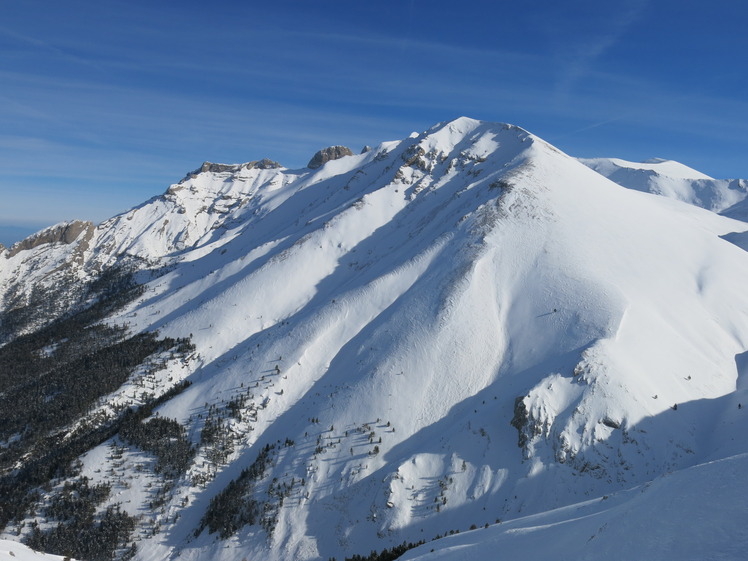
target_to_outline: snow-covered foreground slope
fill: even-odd
[[[745,524],[748,502],[745,475],[748,471],[748,456],[743,454],[663,475],[639,487],[544,513],[516,519],[429,543],[405,554],[401,561],[467,561],[498,558],[534,560],[555,559],[563,561],[604,559],[614,561],[627,561],[631,559],[656,559],[662,561],[740,560],[745,558],[748,530]]]
[[[44,244],[0,257],[0,276],[5,304],[65,275],[84,280],[128,255],[146,291],[106,321],[172,337],[190,337],[197,351],[140,384],[134,379],[107,398],[102,408],[139,404],[144,386],[157,395],[182,379],[193,385],[158,407],[157,415],[180,422],[196,451],[184,471],[170,479],[154,468],[155,458],[119,435],[83,455],[81,475],[111,486],[111,495],[99,509],[117,503],[137,519],[137,559],[339,558],[504,519],[504,524],[482,531],[489,540],[508,540],[533,520],[563,521],[578,507],[611,521],[626,509],[644,508],[626,493],[609,498],[620,510],[572,504],[639,486],[664,474],[748,451],[736,427],[743,422],[739,378],[748,344],[748,253],[721,237],[748,229],[746,224],[673,200],[623,188],[520,128],[462,118],[362,154],[329,161],[319,169],[288,170],[273,164],[205,167],[160,196],[65,243]],[[647,506],[673,490],[643,493]],[[732,516],[748,519],[743,503],[735,503]],[[476,537],[463,537],[482,556]],[[713,465],[743,466],[741,458]]]
[[[619,184],[628,188],[664,196],[702,207],[715,212],[722,212],[736,218],[743,219],[746,215],[730,214],[728,209],[744,201],[748,193],[748,182],[744,179],[715,179],[675,161],[656,159],[644,162],[631,162],[615,158],[579,159],[584,164]]]

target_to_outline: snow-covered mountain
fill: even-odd
[[[652,511],[688,491],[680,509],[696,517],[708,490],[714,500],[730,500],[730,491],[692,484],[703,474],[732,484],[748,449],[742,430],[748,331],[748,253],[729,240],[748,224],[713,213],[735,203],[720,186],[658,198],[652,185],[623,189],[603,160],[580,162],[518,127],[461,118],[354,155],[340,147],[315,155],[313,167],[292,170],[266,159],[239,165],[205,164],[162,195],[99,225],[75,222],[55,226],[0,254],[0,364],[30,364],[20,374],[1,378],[0,399],[35,397],[29,417],[8,415],[2,439],[5,494],[23,507],[1,510],[6,535],[57,552],[81,529],[112,539],[114,556],[141,559],[339,559],[480,527],[480,531],[429,543],[407,554],[418,559],[480,557],[498,547],[544,560],[545,550],[525,548],[528,533],[563,542],[569,551],[599,557],[645,526],[649,541],[627,545],[627,558],[653,555],[655,541],[696,535],[663,514],[661,526],[648,525]],[[634,165],[629,179],[644,169],[663,186],[665,177],[689,183],[715,181],[673,162]],[[748,541],[734,523],[703,543],[727,554]],[[87,402],[70,398],[68,384],[83,377]],[[59,403],[80,412],[70,419],[43,414]],[[724,511],[731,521],[748,519],[744,501]],[[604,535],[591,527],[614,526],[625,516],[627,527]],[[111,373],[99,357],[112,355],[122,370]],[[53,380],[33,393],[23,389],[38,379]],[[87,520],[71,515],[86,497]],[[702,512],[722,512],[713,503]]]
[[[581,162],[615,182],[625,187],[668,197],[736,218],[743,219],[746,215],[734,216],[730,213],[734,207],[745,200],[748,195],[748,181],[744,179],[715,179],[682,164],[671,160],[654,159],[639,163],[613,158],[601,158],[583,159],[579,158]]]

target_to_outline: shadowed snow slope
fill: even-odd
[[[744,476],[748,469],[748,457],[743,454],[662,476],[640,487],[545,513],[494,525],[425,545],[402,556],[402,561],[428,560],[469,561],[476,559],[555,559],[562,561],[601,559],[627,561],[633,558],[675,561],[714,559],[727,560],[744,559],[748,533],[745,526],[745,515],[748,505]]]
[[[157,410],[184,425],[198,452],[185,474],[170,482],[137,464],[139,451],[132,448],[113,472],[105,443],[83,456],[83,474],[121,489],[114,500],[141,518],[137,559],[238,559],[254,555],[267,559],[338,559],[503,519],[514,521],[448,540],[431,556],[445,559],[480,558],[505,547],[529,560],[549,558],[544,545],[559,539],[561,558],[598,558],[618,552],[627,535],[627,558],[658,558],[662,543],[688,538],[707,545],[729,540],[745,547],[746,502],[736,500],[723,515],[744,524],[726,524],[721,534],[707,534],[717,503],[700,508],[694,494],[679,498],[677,509],[705,522],[699,535],[668,514],[681,488],[703,482],[703,491],[728,502],[732,493],[719,485],[745,472],[745,457],[690,467],[746,452],[737,357],[748,350],[748,253],[719,236],[748,229],[745,224],[694,206],[624,188],[520,128],[461,118],[361,154],[329,161],[316,170],[260,169],[240,166],[194,174],[159,197],[98,226],[84,244],[50,245],[0,255],[0,279],[4,309],[62,277],[85,280],[124,260],[135,264],[146,293],[107,320],[174,337],[192,337],[197,353],[183,364],[168,367],[158,391],[186,378],[193,384]],[[244,504],[258,504],[262,515],[221,539],[203,523],[212,500],[247,469],[267,444],[275,444],[267,469],[242,491]],[[227,410],[223,455],[205,437],[205,419]],[[667,167],[674,181],[714,181],[688,169]],[[132,386],[110,396],[110,406],[138,403]],[[166,489],[163,508],[154,511],[145,483]],[[721,211],[728,199],[712,190],[713,200],[688,201]],[[123,471],[136,480],[125,487],[115,474]],[[664,508],[656,525],[645,515]],[[608,501],[581,502],[614,492]],[[646,173],[672,162],[642,167]]]

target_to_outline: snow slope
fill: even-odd
[[[74,261],[69,244],[54,244],[0,257],[0,282],[5,296],[51,280],[64,263],[81,279],[128,256],[140,265],[147,292],[108,320],[174,337],[191,337],[198,350],[190,360],[167,367],[157,384],[189,379],[192,386],[160,407],[157,414],[182,422],[199,451],[190,468],[170,489],[164,508],[151,512],[152,489],[164,484],[138,449],[129,449],[115,467],[105,444],[83,456],[83,474],[95,481],[110,481],[124,509],[142,515],[137,559],[237,559],[254,556],[270,559],[337,559],[500,519],[516,521],[458,538],[480,556],[533,526],[567,523],[595,534],[588,522],[573,522],[578,508],[608,521],[667,499],[675,490],[622,493],[600,508],[579,502],[643,485],[669,472],[685,470],[672,481],[693,481],[699,470],[731,477],[745,463],[742,457],[698,468],[692,466],[748,452],[738,432],[739,373],[748,344],[748,253],[721,237],[747,229],[745,224],[678,201],[626,189],[518,127],[461,118],[361,154],[331,161],[316,170],[248,165],[196,172],[161,196],[97,227]],[[246,496],[264,504],[273,524],[245,526],[225,541],[199,527],[212,499],[254,461],[263,445],[278,443],[267,471]],[[220,462],[200,436],[207,416],[240,402],[240,412],[226,417],[228,454]],[[455,560],[462,542],[452,540],[438,554]],[[128,403],[133,386],[112,395],[109,404]],[[745,504],[737,502],[728,515],[746,521]],[[650,529],[654,538],[677,530],[668,525]],[[744,544],[744,534],[729,526],[730,538]],[[560,531],[551,529],[542,534],[556,540]],[[722,430],[738,439],[715,438]]]
[[[494,559],[498,551],[504,559],[520,558],[531,560],[554,559],[561,561],[604,559],[626,561],[634,558],[667,561],[735,560],[744,559],[748,537],[745,521],[748,504],[744,478],[748,465],[748,456],[742,454],[661,476],[642,486],[540,514],[516,519],[426,544],[401,556],[402,561],[471,561],[475,559]]]
[[[20,543],[8,540],[0,540],[0,559],[6,560],[23,561],[54,561],[64,559],[61,556],[45,554],[33,550]]]
[[[677,162],[666,160],[656,159],[643,162],[631,162],[615,158],[601,158],[581,159],[579,161],[624,187],[669,197],[717,212],[722,212],[743,201],[748,193],[748,182],[743,179],[715,179]],[[742,217],[729,215],[736,218]]]

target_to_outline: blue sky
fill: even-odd
[[[103,220],[160,193],[204,161],[241,162],[268,157],[290,167],[303,167],[318,148],[343,143],[358,151],[361,146],[399,138],[460,115],[520,125],[576,157],[612,156],[635,160],[657,157],[675,159],[715,177],[748,177],[748,33],[748,7],[735,0],[511,2],[481,1],[287,2],[149,2],[5,0],[0,27],[0,241],[7,244],[23,232],[67,219]]]

